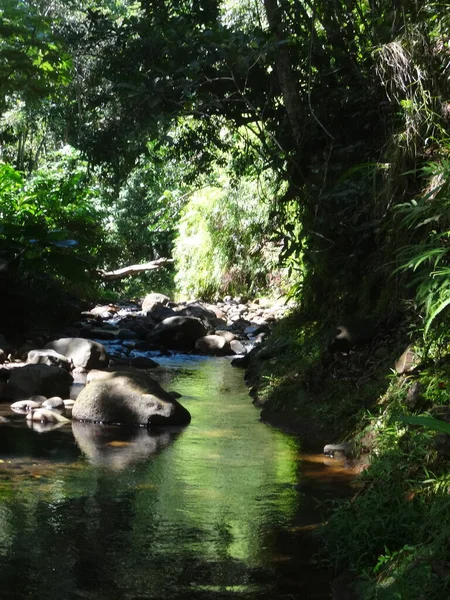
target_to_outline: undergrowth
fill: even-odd
[[[249,384],[255,386],[256,403],[263,407],[262,416],[274,424],[293,428],[303,435],[312,434],[327,443],[353,440],[356,454],[368,465],[359,477],[357,491],[351,499],[334,501],[323,509],[328,517],[319,534],[323,544],[322,559],[339,573],[345,570],[354,574],[356,597],[366,600],[399,600],[442,599],[450,596],[450,564],[447,559],[450,537],[450,436],[422,426],[407,424],[398,420],[425,416],[417,421],[426,424],[431,417],[450,421],[449,383],[450,365],[446,335],[435,332],[431,343],[415,329],[415,338],[411,341],[407,326],[381,332],[369,343],[345,353],[330,354],[327,349],[328,325],[305,321],[297,311],[278,324],[270,339],[251,366]],[[415,360],[405,373],[398,373],[394,367],[398,358],[410,343]]]

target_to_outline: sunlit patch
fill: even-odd
[[[209,438],[232,438],[236,439],[237,437],[234,431],[230,429],[215,429],[217,430],[203,431],[201,433],[202,437]]]
[[[132,443],[124,441],[112,441],[108,443],[107,442],[106,446],[113,447],[118,447],[116,448],[131,446],[132,444]]]
[[[136,485],[136,489],[140,490],[149,489],[157,489],[158,486],[156,484],[148,483],[142,483]]]
[[[271,556],[271,558],[272,563],[275,563],[288,562],[294,558],[294,556],[293,555],[275,554]]]
[[[224,592],[243,593],[256,592],[260,590],[260,586],[254,585],[226,585],[222,586],[218,585],[191,585],[190,589],[194,590],[214,592]]]
[[[311,524],[300,526],[296,526],[288,528],[286,530],[290,533],[297,533],[308,532],[313,531],[319,528],[321,524],[319,523],[313,523],[315,524]]]

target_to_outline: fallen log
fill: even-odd
[[[116,270],[110,271],[98,270],[100,277],[105,280],[110,280],[119,279],[130,276],[134,276],[146,271],[158,269],[174,262],[174,260],[169,258],[160,258],[146,263],[127,266]]]

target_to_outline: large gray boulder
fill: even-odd
[[[151,311],[154,305],[159,304],[166,305],[170,302],[170,298],[163,294],[157,293],[149,293],[144,299],[142,303],[142,311],[144,314]]]
[[[212,355],[225,355],[230,353],[230,345],[227,341],[223,336],[215,335],[207,335],[197,340],[195,347],[196,350],[203,354]]]
[[[101,423],[137,426],[166,425],[187,425],[190,421],[190,413],[167,392],[152,378],[148,374],[132,372],[119,371],[115,372],[104,372],[101,376],[90,381],[77,397],[72,410],[72,416],[75,420]]]
[[[103,345],[94,341],[82,338],[60,338],[45,345],[45,349],[52,349],[70,359],[73,363],[75,367],[80,367],[88,370],[96,368],[100,369],[108,365],[109,358]]]
[[[181,316],[192,317],[200,320],[208,330],[212,330],[218,327],[226,322],[218,318],[215,312],[202,304],[197,302],[192,302],[181,308],[177,308],[177,314]]]
[[[181,350],[193,350],[198,339],[206,335],[207,330],[203,323],[198,319],[191,317],[178,316],[165,319],[153,329],[147,338],[148,342],[157,344],[167,348]]]
[[[165,319],[176,315],[174,310],[168,306],[159,302],[155,302],[146,312],[147,317],[151,317],[156,322],[160,322]]]
[[[65,356],[51,349],[35,349],[28,352],[27,360],[26,362],[30,364],[42,364],[59,367],[70,371],[72,365],[71,361]]]
[[[25,366],[13,369],[6,385],[5,394],[6,399],[11,400],[17,400],[27,398],[34,395],[41,395],[47,398],[55,396],[59,396],[63,398],[68,398],[70,394],[70,387],[74,379],[68,371],[55,366],[51,366],[40,364],[30,364]]]

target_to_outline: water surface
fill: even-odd
[[[302,454],[298,440],[259,422],[259,412],[251,403],[242,380],[242,372],[231,367],[228,359],[204,359],[197,357],[174,357],[165,360],[157,376],[166,389],[179,391],[193,419],[185,429],[148,432],[144,429],[128,430],[74,423],[47,433],[28,428],[22,417],[15,416],[11,422],[0,427],[0,594],[1,600],[54,600],[247,599],[329,598],[328,573],[312,568],[310,561],[314,548],[308,533],[321,518],[320,502],[345,492],[351,474],[342,469],[330,467],[322,456]],[[7,406],[0,413],[11,415]]]

